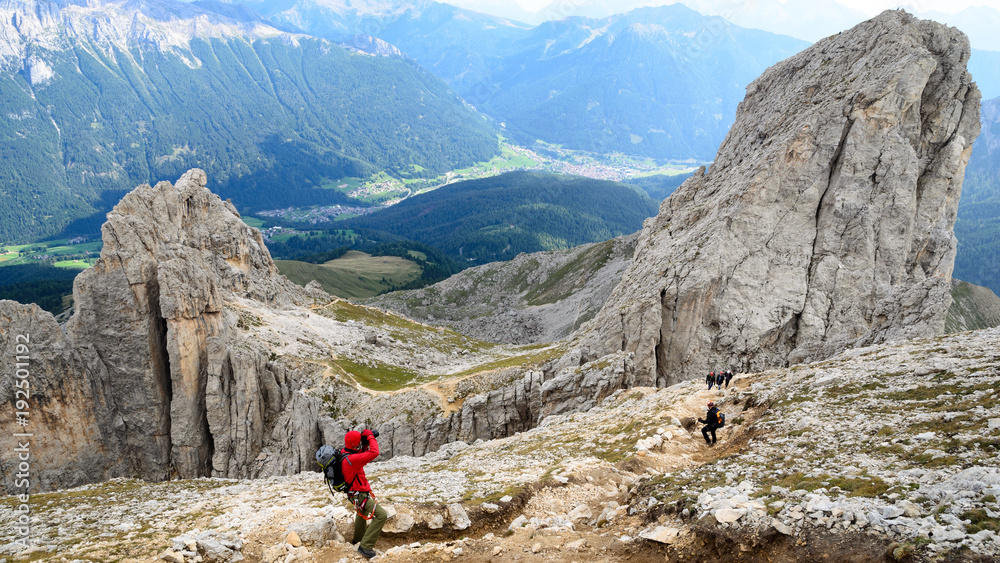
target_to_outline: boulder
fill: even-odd
[[[471,521],[462,505],[458,503],[448,504],[447,508],[450,520],[455,530],[465,530],[471,526]]]
[[[660,543],[671,544],[675,542],[679,536],[680,530],[674,527],[658,526],[657,527],[643,531],[638,534],[639,537]]]
[[[581,504],[569,512],[568,516],[571,521],[583,521],[590,520],[593,516],[591,509],[587,504]]]
[[[398,512],[394,510],[392,514],[389,515],[383,530],[390,533],[405,533],[410,531],[415,524],[415,519],[413,515],[408,512]]]
[[[735,522],[741,518],[747,513],[747,509],[720,509],[715,511],[714,516],[719,523],[731,523]]]
[[[786,535],[794,535],[794,529],[790,526],[784,523],[777,519],[772,519],[771,526],[780,533]]]
[[[333,518],[326,517],[309,522],[296,523],[288,526],[289,536],[293,533],[297,535],[302,545],[308,545],[323,546],[327,541],[334,540],[342,541],[343,537],[336,528],[336,524]]]
[[[564,548],[568,550],[579,550],[586,546],[587,541],[584,537],[580,539],[569,542],[564,545]]]

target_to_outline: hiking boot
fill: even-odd
[[[367,549],[363,547],[359,546],[357,550],[361,555],[368,559],[370,559],[376,556],[376,552],[371,549]]]

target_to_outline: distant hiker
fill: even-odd
[[[725,380],[725,376],[722,370],[719,371],[716,377],[716,385],[717,389],[721,391],[722,390],[722,386]]]
[[[374,433],[368,428],[361,432],[352,430],[346,433],[343,452],[349,455],[342,462],[344,479],[350,486],[347,493],[356,510],[354,533],[352,543],[359,543],[358,552],[368,559],[375,557],[374,546],[387,519],[387,511],[380,506],[372,491],[364,471],[364,466],[379,455],[379,447]]]
[[[706,381],[708,385],[708,390],[711,390],[715,382],[715,374],[714,372],[710,372],[706,377]]]
[[[708,402],[707,407],[709,408],[705,419],[698,419],[699,423],[705,424],[702,430],[702,432],[707,444],[711,446],[716,443],[716,429],[720,427],[718,416],[718,410],[716,407],[714,402]],[[711,439],[709,439],[709,434],[711,434]]]
[[[725,385],[727,390],[730,382],[733,377],[733,374],[731,370],[726,370],[725,375]]]

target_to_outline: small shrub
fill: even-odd
[[[976,509],[964,512],[959,517],[964,520],[971,520],[970,524],[966,526],[966,533],[973,534],[983,530],[990,530],[996,532],[1000,532],[1000,519],[989,516],[984,508]]]
[[[914,545],[906,543],[908,544],[894,544],[890,547],[891,551],[890,552],[894,561],[901,561],[916,554],[916,549]]]

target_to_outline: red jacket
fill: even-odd
[[[364,472],[364,465],[376,458],[379,454],[379,447],[377,441],[373,436],[369,436],[368,441],[369,445],[368,450],[356,453],[351,453],[342,461],[342,468],[345,480],[350,486],[349,491],[364,492],[371,492],[371,488]],[[341,451],[351,452],[345,449]]]

